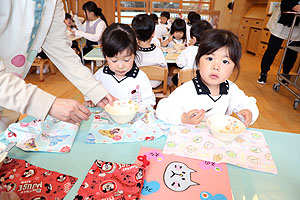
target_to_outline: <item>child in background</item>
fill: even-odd
[[[86,54],[93,49],[93,45],[97,45],[101,43],[101,37],[103,32],[107,26],[107,22],[104,15],[102,13],[102,9],[97,7],[97,5],[93,2],[90,1],[83,4],[82,8],[85,12],[86,20],[83,25],[81,23],[76,15],[74,16],[74,20],[76,25],[78,29],[74,31],[75,35],[78,36],[86,38],[86,44],[83,48],[83,52],[84,56]]]
[[[166,11],[163,11],[160,16],[160,22],[156,27],[155,29],[156,37],[161,41],[165,40],[165,38],[168,34],[170,29],[170,23],[169,25],[168,21],[170,18],[170,13]]]
[[[167,64],[162,51],[161,49],[157,47],[153,44],[151,44],[151,41],[154,36],[155,24],[153,20],[146,14],[140,14],[136,16],[135,16],[133,20],[132,21],[132,27],[136,34],[137,39],[138,43],[138,48],[136,60],[135,59],[137,67],[146,66],[151,66],[155,65],[156,66],[167,67]],[[154,80],[150,80],[150,81],[152,88],[155,88],[159,86],[162,82],[163,81]]]
[[[174,46],[174,44],[185,44],[187,43],[186,38],[186,24],[184,20],[179,18],[175,19],[171,26],[170,35],[170,37],[164,41],[162,42],[162,46],[167,47],[173,48]]]
[[[200,42],[203,36],[205,31],[213,28],[211,24],[205,20],[200,20],[200,21],[193,24],[190,33],[190,38],[191,38],[190,42],[190,46],[189,46],[181,52],[181,54],[177,57],[176,62],[177,66],[182,69],[192,69],[197,67],[196,64],[195,60]],[[173,82],[177,87],[178,83],[178,74],[174,75],[172,79]]]
[[[188,13],[187,23],[186,30],[187,40],[188,44],[191,38],[190,35],[190,30],[193,24],[201,20],[201,18],[199,14],[193,11],[192,11]]]
[[[66,24],[67,28],[67,33],[68,35],[73,34],[73,30],[71,30],[75,28],[75,25],[71,15],[69,13],[65,13],[65,17],[64,22]],[[76,40],[72,40],[72,45],[71,47],[80,58],[81,58],[81,53],[79,48],[78,43]]]
[[[103,49],[102,50],[105,57],[108,65],[98,70],[94,75],[96,79],[101,81],[104,87],[115,97],[121,100],[129,100],[134,101],[138,103],[142,106],[151,106],[155,105],[155,99],[150,82],[146,74],[135,65],[134,61],[136,54],[137,48],[137,44],[134,31],[130,26],[125,24],[113,23],[105,29],[103,33],[102,40]],[[92,107],[94,106],[91,101],[87,100],[85,103],[86,106]]]
[[[177,88],[169,97],[159,101],[156,112],[158,118],[168,123],[175,124],[190,124],[194,125],[198,124],[212,114],[223,114],[230,115],[235,112],[244,118],[244,123],[247,127],[251,124],[255,122],[259,114],[255,98],[246,96],[244,92],[238,88],[238,86],[231,81],[227,80],[235,69],[239,73],[241,53],[242,53],[240,42],[237,37],[230,31],[218,29],[213,29],[205,32],[205,34],[199,46],[196,58],[196,63],[198,67],[197,76],[190,81]],[[205,113],[205,111],[211,108],[212,108],[209,112]]]
[[[154,44],[158,47],[162,46],[161,45],[161,41],[158,39],[156,34],[154,34],[154,35],[151,41],[151,44]],[[158,25],[158,18],[156,14],[151,14],[149,15],[150,19],[152,19],[154,21],[155,25],[155,29],[156,31],[156,29]],[[155,30],[154,32],[155,33]]]

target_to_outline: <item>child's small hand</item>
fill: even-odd
[[[185,124],[197,125],[198,124],[203,120],[205,113],[206,112],[202,109],[200,110],[196,109],[193,109],[195,110],[191,110],[187,113],[183,113],[181,119],[182,123]]]
[[[90,99],[89,101],[84,101],[84,103],[83,104],[88,107],[95,107],[95,103],[94,105],[93,103]]]
[[[252,113],[251,111],[247,109],[244,109],[240,111],[239,110],[238,114],[243,116],[244,118],[244,123],[247,128],[250,124],[252,120]]]
[[[172,35],[168,38],[168,41],[169,43],[173,40],[174,34]]]

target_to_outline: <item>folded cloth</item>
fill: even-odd
[[[31,200],[40,199],[46,199],[50,200],[59,199],[63,199],[75,183],[77,180],[77,178],[68,175],[62,174],[57,172],[44,169],[33,165],[24,160],[14,159],[7,157],[4,162],[0,171],[0,187],[1,191],[12,191],[17,193],[21,199]]]
[[[36,151],[59,152],[69,152],[71,148],[79,127],[78,125],[73,124],[60,121],[50,116],[48,116],[45,121],[37,120],[26,123],[21,122],[12,124],[8,127],[2,136],[1,135],[0,141],[5,140],[17,142],[16,146],[26,151]]]
[[[149,107],[144,110],[143,112],[139,112],[134,119],[130,123],[124,124],[117,124],[110,118],[109,114],[104,111],[100,111],[95,113],[94,118],[87,136],[86,143],[112,143],[131,142],[149,140],[153,140],[167,134],[169,130],[170,126],[164,123],[160,120],[155,117],[155,113],[154,109]]]
[[[74,200],[89,199],[115,199],[130,200],[137,199],[142,189],[144,178],[145,169],[149,162],[146,158],[146,156],[140,156],[138,159],[144,163],[142,165],[134,164],[127,164],[108,162],[97,160],[94,163],[80,187],[80,188]]]
[[[164,153],[209,161],[219,163],[227,163],[241,167],[259,171],[277,174],[277,169],[269,148],[264,136],[261,132],[252,130],[246,130],[242,135],[238,136],[231,142],[223,142],[212,136],[205,122],[197,126],[172,126],[163,150]]]

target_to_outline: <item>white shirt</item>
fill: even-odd
[[[96,23],[97,20],[101,20],[97,25],[94,35],[93,33],[87,33],[86,30],[86,22],[83,23],[85,24],[81,24],[80,20],[78,18],[76,14],[74,17],[74,19],[75,23],[78,29],[78,30],[75,31],[75,35],[78,36],[83,37],[91,41],[95,42],[99,42],[101,39],[103,33],[106,27],[106,25],[104,21],[100,18],[97,18],[99,19],[93,21],[89,21],[91,28],[95,22]]]
[[[198,50],[198,46],[192,45],[194,46],[189,46],[181,52],[181,54],[177,57],[176,62],[176,63],[179,68],[186,69],[190,69],[197,68],[195,60]]]
[[[174,48],[174,44],[186,44],[183,39],[180,39],[178,40],[174,38],[173,39],[172,41],[168,43],[167,47],[170,48]],[[167,37],[166,39],[168,39]]]
[[[156,66],[160,66],[164,68],[167,67],[167,63],[166,61],[163,53],[162,50],[154,45],[150,45],[152,46],[148,48],[144,48],[138,47],[137,55],[135,60],[136,64],[138,67],[145,66],[151,66],[155,65]],[[155,80],[150,80],[150,81],[152,88],[155,88],[159,86],[162,82],[163,81]]]
[[[190,34],[191,26],[186,23],[186,34],[187,42],[188,44],[191,39]]]
[[[193,109],[202,109],[206,110],[210,108],[214,108],[205,115],[204,121],[210,116],[214,114],[222,114],[231,115],[235,108],[238,112],[243,109],[249,109],[252,113],[252,118],[251,125],[255,122],[259,115],[259,111],[257,107],[255,98],[246,96],[244,92],[239,89],[237,85],[230,81],[226,81],[220,85],[220,95],[216,96],[211,96],[209,90],[200,79],[199,72],[198,75],[192,80],[183,84],[183,85],[179,87],[166,98],[159,101],[156,111],[157,117],[167,123],[174,124],[182,124],[181,119],[182,114],[189,111]]]
[[[170,25],[168,24],[162,24],[160,23],[156,25],[155,28],[155,33],[156,37],[161,39],[163,36],[167,37],[168,33],[169,35]]]
[[[108,65],[100,69],[94,74],[96,80],[101,80],[103,85],[111,94],[113,96],[121,100],[129,100],[134,101],[138,103],[143,106],[151,106],[155,105],[155,97],[147,75],[144,72],[134,65],[130,71],[126,73],[126,75],[123,79],[119,80],[109,68]]]

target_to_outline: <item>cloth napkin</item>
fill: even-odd
[[[164,153],[209,161],[220,163],[229,163],[241,167],[259,171],[277,174],[277,169],[270,150],[263,134],[258,131],[248,130],[230,142],[224,142],[217,139],[211,134],[207,126],[204,122],[198,126],[172,126],[163,150]]]
[[[112,143],[131,142],[149,140],[153,140],[167,134],[169,130],[170,126],[164,123],[156,118],[154,109],[148,107],[143,112],[139,112],[134,119],[130,123],[122,124],[117,124],[110,118],[109,114],[102,110],[97,111],[94,116],[93,121],[89,130],[87,138],[85,143]]]
[[[2,168],[0,170],[0,185],[1,191],[12,191],[17,193],[21,199],[27,200],[44,199],[52,200],[57,199],[63,199],[68,192],[70,190],[77,180],[77,178],[67,175],[41,168],[33,165],[24,160],[14,159],[6,157],[3,164]]]
[[[0,141],[5,141],[5,140],[18,143],[15,145],[25,151],[36,151],[59,152],[70,152],[71,148],[79,127],[80,126],[60,121],[50,116],[48,116],[44,121],[40,120],[36,120],[26,123],[21,122],[17,123],[11,124],[0,138]]]

